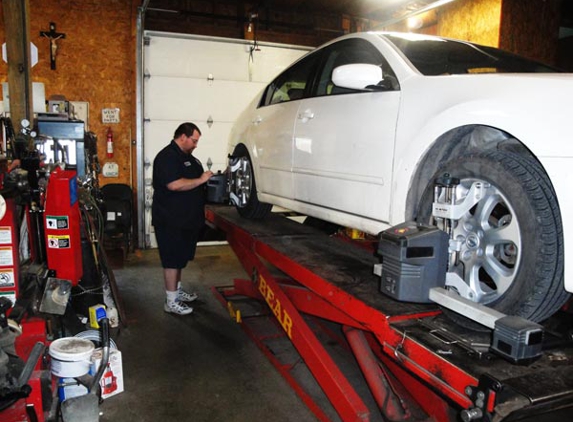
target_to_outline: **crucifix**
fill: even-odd
[[[66,35],[64,33],[60,33],[56,32],[56,24],[51,21],[49,25],[50,29],[49,31],[40,31],[40,35],[49,39],[50,41],[50,59],[51,69],[54,70],[56,69],[56,55],[58,47],[56,41],[61,38],[64,39]]]

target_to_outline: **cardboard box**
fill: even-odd
[[[110,349],[109,361],[106,369],[100,381],[100,385],[103,399],[116,395],[124,391],[124,386],[122,364],[122,355],[120,351],[116,349]],[[100,365],[102,357],[102,352],[101,348],[97,348],[93,353],[91,358],[92,362],[90,374],[95,375]]]

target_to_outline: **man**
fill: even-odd
[[[204,225],[205,185],[213,173],[209,171],[204,171],[202,163],[192,155],[202,133],[196,125],[188,122],[182,124],[176,129],[173,140],[157,154],[153,166],[153,186],[154,190],[152,210],[152,223],[154,227],[163,269],[166,294],[164,311],[180,315],[185,315],[193,313],[193,308],[185,303],[197,299],[197,294],[185,292],[181,287],[181,270],[194,258],[197,243]]]

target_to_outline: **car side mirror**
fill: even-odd
[[[332,75],[332,80],[335,85],[343,88],[363,90],[377,85],[383,81],[383,73],[381,67],[376,65],[360,63],[339,66],[334,69]]]

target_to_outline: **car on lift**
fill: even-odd
[[[457,215],[451,225],[450,260],[446,285],[462,296],[504,312],[537,321],[545,320],[564,305],[573,291],[573,265],[565,267],[564,262],[573,262],[573,231],[561,216],[573,216],[573,190],[570,185],[573,162],[571,119],[573,115],[573,76],[536,62],[500,50],[463,41],[416,34],[371,32],[352,34],[337,39],[305,55],[270,82],[237,119],[229,137],[232,172],[230,178],[231,199],[243,217],[264,218],[274,204],[316,218],[374,234],[407,220],[433,224],[432,206],[435,180],[447,174],[458,180],[451,203],[473,201],[461,215]],[[485,189],[476,194],[475,185]]]

